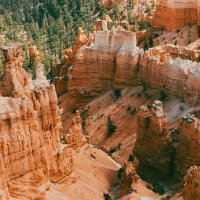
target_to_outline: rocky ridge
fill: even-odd
[[[70,97],[69,98],[68,109],[79,108],[93,98],[102,92],[110,88],[118,87],[133,86],[144,84],[148,85],[153,88],[158,88],[164,92],[170,98],[174,98],[176,97],[182,99],[190,105],[196,105],[199,101],[199,88],[198,84],[199,76],[199,64],[195,61],[200,54],[199,50],[191,50],[174,45],[167,45],[150,48],[148,51],[144,52],[136,46],[136,35],[119,27],[117,29],[107,30],[107,21],[103,21],[104,31],[96,31],[94,45],[92,42],[90,46],[83,46],[77,51],[73,65],[68,66],[68,68],[63,74],[68,82],[62,82],[62,84],[66,89],[62,90],[58,89],[59,94],[68,91]],[[56,87],[57,89],[57,83],[55,83]],[[55,79],[61,79],[59,77]]]
[[[57,98],[54,85],[50,85],[43,73],[43,67],[41,63],[38,63],[36,71],[36,80],[32,81],[30,75],[22,68],[23,58],[21,55],[22,45],[18,43],[6,45],[1,47],[4,57],[4,75],[0,84],[1,94],[0,100],[1,108],[0,116],[1,120],[1,132],[0,136],[1,152],[0,156],[1,170],[0,177],[1,199],[9,199],[11,196],[19,199],[45,199],[46,190],[49,188],[49,181],[54,182],[58,182],[67,177],[73,172],[73,163],[71,151],[66,144],[61,144],[60,141],[63,137],[62,132],[62,124],[59,115],[59,110],[57,104]]]

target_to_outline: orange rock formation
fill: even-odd
[[[200,192],[199,194],[200,188],[200,167],[194,166],[192,166],[187,172],[186,176],[184,178],[184,187],[182,192],[183,198],[185,200],[199,200],[200,198]]]
[[[70,147],[76,150],[80,150],[78,149],[86,143],[86,139],[84,135],[83,134],[81,122],[81,120],[78,110],[76,112],[76,117],[73,118],[71,127],[70,128],[68,132],[65,137],[66,142],[68,145],[68,147]]]
[[[133,152],[135,156],[139,159],[141,165],[151,166],[149,167],[155,168],[164,174],[169,175],[171,171],[172,154],[174,150],[172,144],[168,128],[168,123],[165,115],[163,111],[162,102],[156,100],[152,106],[152,114],[150,115],[148,108],[145,106],[140,107],[140,110],[138,114],[138,123],[137,140]]]
[[[53,82],[56,88],[56,91],[58,95],[62,95],[63,94],[67,91],[67,87],[68,79],[70,71],[73,67],[75,58],[75,54],[76,55],[78,50],[84,45],[88,46],[92,44],[94,40],[94,35],[90,33],[88,38],[86,37],[85,32],[82,27],[79,27],[78,31],[78,35],[76,39],[76,42],[73,49],[66,49],[64,53],[66,53],[65,54],[62,60],[60,61],[55,62],[53,66],[53,73],[55,77],[54,82]]]
[[[134,164],[131,162],[127,162],[127,160],[124,164],[123,168],[123,172],[122,176],[123,186],[125,190],[137,191],[137,184],[139,177],[137,174]]]
[[[42,66],[38,65],[36,70],[36,80],[32,81],[30,77],[22,67],[23,59],[21,55],[21,44],[11,44],[6,46],[1,47],[5,58],[4,65],[4,75],[3,80],[0,85],[2,95],[0,98],[1,113],[0,111],[0,128],[0,140],[1,148],[0,161],[1,165],[0,170],[0,188],[2,191],[2,199],[9,199],[9,196],[21,199],[45,199],[45,192],[48,187],[49,180],[53,182],[57,182],[70,175],[72,171],[72,159],[71,150],[59,142],[62,137],[62,124],[58,113],[57,98],[54,86],[49,84],[49,82],[44,78]]]
[[[200,20],[199,16],[200,10],[200,6],[199,1],[195,0],[188,0],[182,1],[174,0],[176,1],[168,0],[159,0],[157,1],[156,10],[154,16],[151,22],[151,25],[165,27],[167,31],[177,28],[182,27],[189,24],[196,24],[200,25]]]

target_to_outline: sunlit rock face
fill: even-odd
[[[157,0],[156,10],[153,19],[151,23],[151,25],[156,26],[160,26],[165,27],[167,31],[188,25],[189,23],[192,24],[196,24],[200,25],[200,20],[199,16],[200,10],[200,4],[198,0]]]
[[[0,157],[0,188],[2,192],[1,199],[9,199],[10,196],[20,199],[45,199],[45,193],[49,186],[49,181],[56,182],[71,174],[73,162],[71,152],[67,147],[59,142],[62,137],[62,124],[58,114],[57,97],[54,86],[49,84],[44,75],[42,63],[38,63],[36,70],[36,80],[32,80],[29,74],[22,68],[23,58],[21,55],[21,44],[16,43],[1,47],[4,57],[4,76],[0,84],[1,93],[0,102],[0,144],[1,148]]]
[[[172,157],[174,150],[171,139],[169,130],[168,129],[168,124],[166,116],[163,111],[162,102],[156,100],[152,106],[152,112],[151,114],[146,106],[141,106],[138,115],[138,123],[137,140],[135,146],[133,150],[133,154],[139,159],[141,165],[152,167],[160,172],[165,175],[171,175],[171,170]]]
[[[139,60],[141,50],[136,47],[136,38],[135,33],[126,31],[123,28],[119,27],[117,29],[113,28],[111,30],[107,30],[106,21],[103,21],[103,31],[96,31],[95,36],[94,44],[91,44],[89,47],[85,46],[81,47],[78,51],[75,58],[75,63],[69,77],[67,88],[70,96],[69,103],[69,108],[81,106],[91,98],[98,95],[99,93],[108,89],[108,88],[112,88],[112,83],[116,81],[117,83],[122,84],[122,83],[130,85],[137,82],[135,80],[129,81],[134,78]]]

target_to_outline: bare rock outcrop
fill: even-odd
[[[68,146],[69,147],[74,149],[75,150],[79,150],[81,146],[83,146],[87,141],[84,135],[83,136],[83,132],[81,122],[81,118],[77,109],[76,113],[76,117],[73,118],[71,127],[70,128],[68,132],[65,136],[65,140]]]
[[[58,113],[57,98],[54,86],[49,84],[43,73],[42,65],[38,65],[36,71],[36,80],[32,81],[30,77],[22,67],[23,59],[21,55],[21,44],[13,44],[1,47],[5,58],[4,65],[4,75],[3,80],[0,85],[2,95],[0,98],[0,105],[1,109],[0,114],[0,144],[1,148],[0,161],[1,165],[0,180],[0,188],[3,192],[1,199],[9,199],[9,196],[21,199],[45,199],[45,192],[48,188],[49,181],[57,182],[70,175],[73,169],[72,151],[60,143],[60,139],[63,138],[62,132],[62,124]]]
[[[124,164],[123,168],[122,181],[123,190],[128,191],[128,190],[131,191],[137,191],[137,184],[139,177],[137,174],[136,169],[133,163],[129,161],[126,161]]]
[[[176,158],[175,162],[176,170],[176,176],[181,177],[179,176],[184,176],[186,172],[190,167],[191,166],[196,165],[200,165],[199,155],[200,148],[200,144],[199,140],[200,134],[200,120],[193,116],[194,115],[187,115],[183,116],[182,121],[180,127],[180,141],[179,146],[176,153]]]
[[[140,110],[138,114],[138,129],[137,140],[134,148],[133,153],[139,160],[141,165],[149,166],[159,171],[163,174],[168,175],[171,173],[172,155],[174,148],[173,150],[171,139],[168,130],[168,123],[165,115],[163,111],[162,102],[156,100],[152,106],[152,114],[150,114],[148,108],[145,106],[140,107]]]
[[[137,65],[139,61],[139,55],[141,51],[136,47],[136,40],[135,33],[126,31],[121,28],[109,30],[107,28],[107,22],[103,20],[103,31],[97,31],[95,35],[95,40],[93,45],[92,43],[89,47],[83,46],[77,53],[75,59],[75,63],[71,75],[67,77],[69,78],[67,87],[70,96],[69,103],[69,108],[78,108],[90,99],[106,89],[111,88],[111,83],[115,81],[118,83],[132,84],[129,81],[134,77],[137,70]],[[130,58],[130,64],[127,64],[128,58]],[[136,83],[136,80],[131,81],[131,82]],[[120,59],[124,56],[122,60]]]
[[[200,5],[198,0],[188,0],[182,1],[174,0],[176,1],[168,0],[158,0],[156,6],[156,10],[152,22],[151,20],[151,25],[165,27],[167,31],[169,31],[173,29],[185,26],[189,24],[200,24],[199,11],[200,13]]]
[[[192,166],[187,172],[184,178],[184,187],[182,193],[183,199],[186,200],[199,200],[200,198],[200,192],[199,194],[200,188],[200,167],[196,166]]]
[[[53,74],[55,77],[53,82],[56,88],[56,91],[59,96],[67,92],[67,87],[68,81],[70,74],[70,72],[73,68],[75,60],[75,56],[76,56],[78,50],[83,46],[89,46],[93,43],[94,39],[94,35],[90,33],[87,39],[85,32],[82,27],[79,27],[78,31],[78,35],[76,38],[76,42],[73,48],[74,49],[66,49],[64,53],[64,57],[60,60],[62,61],[56,61],[53,65]]]

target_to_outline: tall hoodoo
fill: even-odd
[[[23,62],[23,58],[21,55],[22,45],[18,43],[1,47],[4,57],[4,76],[0,85],[2,95],[0,98],[0,105],[1,109],[0,114],[0,145],[1,149],[0,158],[1,169],[0,176],[0,189],[3,190],[1,199],[9,199],[9,196],[21,199],[45,199],[45,192],[48,187],[49,181],[56,182],[61,180],[72,172],[72,159],[71,150],[60,143],[60,138],[62,138],[62,124],[58,113],[57,98],[54,86],[49,84],[49,83],[44,76],[41,66],[38,66],[37,79],[32,81],[29,75],[22,67]]]
[[[182,121],[180,127],[180,141],[179,146],[177,150],[176,157],[175,166],[176,164],[176,174],[179,178],[181,176],[183,177],[188,169],[190,168],[190,166],[196,165],[200,165],[200,158],[199,160],[200,154],[200,140],[199,142],[200,135],[200,120],[195,117],[192,115],[186,114],[188,115],[183,116]]]
[[[149,166],[162,172],[162,174],[169,175],[171,172],[171,165],[173,148],[172,147],[171,139],[169,136],[167,119],[163,111],[162,102],[156,100],[152,106],[152,114],[150,115],[147,107],[145,106],[140,107],[140,110],[138,114],[138,131],[137,140],[133,152],[135,156],[139,159],[141,165]]]

